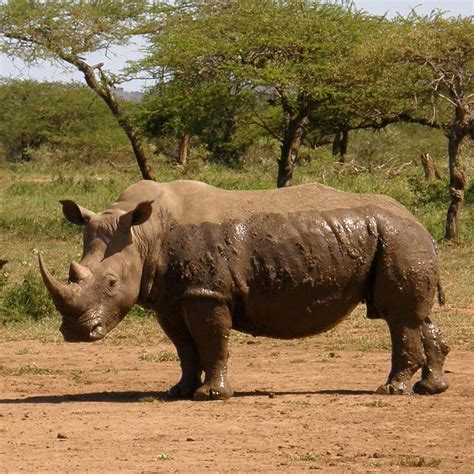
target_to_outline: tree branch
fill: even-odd
[[[253,110],[253,112],[257,117],[260,121],[252,120],[251,122],[267,131],[270,135],[281,143],[283,143],[283,138],[280,136],[275,132],[266,124],[264,120],[260,115],[257,110]]]

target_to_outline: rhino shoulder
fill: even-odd
[[[162,193],[161,184],[157,182],[148,180],[142,180],[131,185],[124,190],[118,198],[118,202],[124,202],[133,203],[140,202],[146,200],[154,200]]]

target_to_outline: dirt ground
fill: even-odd
[[[166,398],[166,389],[178,380],[179,366],[171,346],[162,344],[154,350],[127,342],[121,345],[46,343],[35,341],[8,342],[0,345],[0,471],[127,471],[140,472],[253,471],[391,471],[426,470],[448,472],[472,472],[474,464],[474,352],[452,350],[446,365],[451,388],[441,396],[375,396],[373,390],[385,380],[389,366],[389,351],[366,352],[322,352],[315,337],[299,341],[279,341],[247,338],[231,347],[230,380],[236,393],[232,400],[207,402],[171,401]]]

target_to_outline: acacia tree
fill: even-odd
[[[170,11],[159,32],[150,36],[152,45],[148,53],[147,62],[165,70],[173,77],[190,77],[239,84],[238,90],[244,92],[250,89],[268,97],[281,111],[281,130],[275,130],[255,107],[256,122],[281,143],[281,153],[278,162],[277,187],[288,186],[291,182],[294,164],[312,111],[332,104],[346,96],[356,97],[351,86],[354,82],[353,52],[368,25],[365,16],[343,5],[302,0],[284,0],[277,2],[262,0],[240,2],[211,0],[204,2],[196,0],[178,3]]]
[[[364,33],[352,47],[350,61],[340,65],[338,71],[339,80],[347,89],[344,94],[338,94],[334,101],[327,101],[311,111],[308,129],[308,140],[312,146],[331,143],[333,154],[343,161],[347,148],[350,131],[364,129],[380,130],[391,124],[399,122],[410,122],[427,124],[426,114],[428,97],[425,89],[418,79],[418,72],[408,65],[400,63],[400,45],[394,46],[400,41],[401,33],[399,24],[384,17],[364,17],[365,26]]]
[[[246,119],[249,105],[253,98],[252,90],[230,70],[208,68],[208,63],[203,69],[203,64],[209,60],[210,56],[198,58],[200,50],[211,56],[221,48],[225,48],[225,41],[218,44],[221,38],[204,37],[198,29],[205,28],[206,20],[198,15],[212,7],[212,2],[178,2],[174,6],[162,7],[161,11],[167,13],[167,20],[161,22],[160,29],[149,33],[150,45],[145,58],[139,61],[129,68],[130,72],[145,74],[157,83],[147,91],[144,112],[145,119],[143,123],[146,133],[159,135],[170,132],[179,138],[178,162],[182,151],[189,145],[189,135],[196,135],[212,154],[215,160],[227,162],[233,161],[242,150],[241,144],[236,144],[234,140],[239,123]],[[212,25],[214,19],[208,19]]]
[[[189,77],[184,80],[177,76],[170,80],[160,81],[154,86],[148,89],[142,102],[142,126],[145,134],[150,137],[171,136],[177,138],[179,144],[175,162],[182,166],[186,165],[185,161],[191,137],[198,137],[200,142],[210,151],[215,161],[224,162],[233,162],[241,155],[248,141],[236,140],[236,134],[238,125],[246,120],[249,100],[254,99],[253,95],[241,91],[235,92],[236,84],[228,82],[223,83],[206,80],[198,80],[190,83]],[[235,90],[228,90],[229,85]]]
[[[448,161],[450,177],[450,188],[451,201],[447,214],[445,230],[445,237],[450,240],[457,236],[460,216],[466,184],[466,177],[461,168],[459,153],[462,144],[469,136],[474,139],[474,28],[473,17],[444,18],[440,13],[424,17],[413,14],[406,19],[398,18],[396,33],[387,42],[391,44],[393,57],[393,70],[397,70],[410,79],[416,93],[417,109],[407,120],[443,130],[448,140]]]
[[[70,64],[83,73],[86,83],[107,105],[129,139],[142,175],[144,179],[153,179],[153,175],[145,153],[140,135],[114,95],[113,88],[116,78],[105,70],[103,63],[91,65],[83,57],[93,52],[107,50],[113,45],[126,44],[134,34],[138,33],[149,18],[148,2],[144,0],[135,0],[131,2],[119,2],[108,0],[85,2],[78,2],[71,0],[47,1],[31,0],[9,0],[0,5],[0,47],[2,52],[10,56],[20,58],[29,64],[44,60]]]
[[[421,67],[425,85],[431,95],[433,107],[433,123],[439,123],[448,140],[448,152],[451,202],[447,214],[445,236],[448,240],[455,238],[458,232],[458,223],[465,192],[466,178],[459,163],[459,150],[462,143],[469,135],[474,139],[474,28],[473,17],[467,18],[447,19],[437,16],[434,20],[418,19],[415,32],[422,40],[409,47],[406,53],[407,59]]]
[[[192,123],[189,119],[188,95],[186,90],[180,89],[179,84],[172,81],[167,82],[160,82],[147,90],[142,100],[141,121],[141,127],[145,135],[152,138],[170,135],[179,139],[179,147],[174,160],[175,164],[186,168],[189,148],[190,136],[192,132]]]

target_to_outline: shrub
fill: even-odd
[[[23,282],[10,285],[6,285],[3,290],[3,297],[0,303],[0,317],[13,321],[18,321],[27,317],[37,320],[55,313],[55,309],[49,296],[42,282],[40,277],[36,272],[30,271],[25,276]]]

